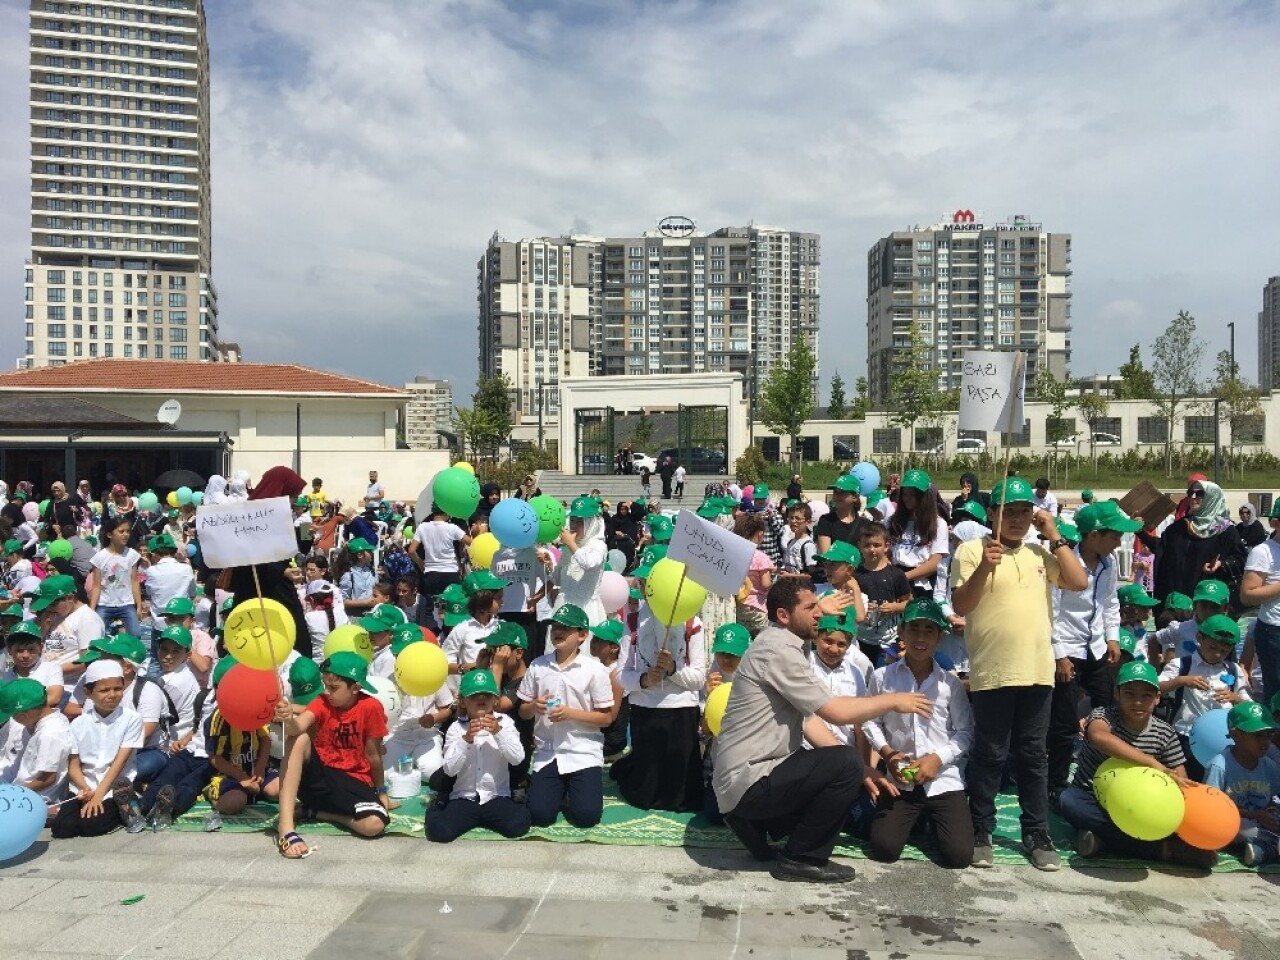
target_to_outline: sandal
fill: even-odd
[[[304,859],[310,856],[312,851],[298,833],[291,831],[279,837],[277,843],[279,851],[285,859],[296,860]],[[289,850],[298,845],[304,847],[304,853],[290,855]]]

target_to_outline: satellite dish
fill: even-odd
[[[175,399],[169,399],[162,404],[156,414],[156,419],[161,423],[168,425],[175,425],[181,415],[182,409],[180,402]]]

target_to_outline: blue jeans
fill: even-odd
[[[1159,860],[1163,841],[1141,841],[1127,835],[1118,828],[1099,804],[1092,790],[1086,790],[1070,785],[1060,794],[1059,803],[1060,813],[1065,820],[1079,830],[1092,831],[1113,852],[1140,859]]]
[[[105,606],[100,603],[95,610],[103,620],[109,632],[112,621],[117,620],[123,621],[126,633],[141,639],[141,626],[135,605]]]
[[[1280,626],[1271,625],[1258,620],[1255,626],[1254,640],[1255,644],[1255,652],[1261,668],[1263,688],[1262,694],[1256,698],[1260,702],[1269,703],[1271,698],[1280,692]]]
[[[150,783],[162,772],[168,763],[169,757],[165,752],[157,748],[145,748],[137,751],[135,760],[136,770],[135,783]]]
[[[603,772],[601,767],[590,767],[567,774],[559,774],[557,761],[553,761],[530,775],[527,797],[527,805],[533,826],[548,826],[555,822],[563,800],[567,800],[565,818],[573,826],[584,828],[596,826],[601,819],[603,806]]]
[[[507,838],[516,838],[524,835],[530,827],[530,814],[525,804],[517,802],[510,797],[494,797],[482,804],[474,799],[451,799],[441,808],[432,809],[427,816],[426,831],[429,840],[440,843],[448,843],[476,827],[485,827]]]

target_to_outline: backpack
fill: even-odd
[[[175,706],[172,700],[163,684],[148,677],[138,672],[135,678],[132,700],[134,710],[137,711],[139,704],[143,685],[150,683],[158,687],[163,696],[168,709],[168,715],[160,717],[160,725],[166,729],[171,728],[177,724],[179,717]]]

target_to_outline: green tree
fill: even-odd
[[[941,408],[937,372],[934,368],[931,342],[925,339],[918,325],[912,324],[909,347],[895,358],[896,368],[891,376],[889,394],[889,406],[895,411],[889,421],[894,424],[905,427],[911,432],[913,450],[915,446],[915,425],[921,421],[927,423],[936,418]]]
[[[1190,400],[1199,393],[1199,378],[1200,361],[1207,343],[1196,335],[1196,321],[1190,313],[1184,310],[1179,312],[1166,329],[1152,344],[1153,362],[1151,373],[1155,388],[1153,399],[1155,408],[1166,426],[1165,455],[1166,476],[1172,476],[1173,438],[1176,425],[1186,416]]]
[[[474,462],[482,448],[490,445],[494,436],[506,436],[499,429],[502,425],[496,422],[489,411],[473,408],[454,407],[453,426],[461,440],[462,448],[459,452],[461,457]],[[471,455],[467,456],[468,449]]]
[[[652,443],[655,430],[655,425],[653,419],[649,417],[647,411],[642,411],[634,423],[630,439],[633,451],[638,452],[646,452]]]
[[[855,394],[850,413],[851,418],[857,420],[865,420],[870,407],[869,390],[869,385],[866,377],[858,377],[855,382]]]
[[[770,430],[777,434],[786,436],[791,440],[790,467],[795,472],[799,453],[799,439],[804,424],[811,416],[815,407],[814,396],[815,357],[807,341],[802,338],[797,341],[784,361],[773,368],[761,391],[759,410],[760,421]]]
[[[1096,467],[1097,460],[1096,445],[1094,441],[1094,436],[1100,423],[1109,416],[1109,401],[1105,395],[1097,393],[1086,393],[1082,392],[1076,401],[1076,408],[1079,412],[1081,419],[1089,426],[1090,451],[1092,459]]]
[[[1064,414],[1070,405],[1066,394],[1066,383],[1058,379],[1046,366],[1037,371],[1033,381],[1033,389],[1036,400],[1049,405],[1051,413],[1046,422],[1046,440],[1051,445],[1069,438],[1070,430]]]
[[[490,376],[482,374],[477,381],[477,388],[472,397],[472,410],[483,415],[480,421],[482,432],[477,438],[476,450],[487,448],[493,451],[496,460],[496,448],[511,435],[512,423],[512,387],[505,374]]]
[[[740,485],[753,484],[763,479],[767,468],[767,462],[759,445],[751,443],[735,461],[734,467],[736,480]]]
[[[829,401],[827,407],[827,417],[834,420],[845,419],[847,412],[843,379],[837,371],[831,378]]]
[[[1154,399],[1156,394],[1155,381],[1151,372],[1147,370],[1142,361],[1140,345],[1135,344],[1130,349],[1128,361],[1119,368],[1120,381],[1116,388],[1117,399]]]
[[[1228,477],[1232,476],[1237,455],[1244,456],[1239,446],[1246,441],[1242,438],[1250,433],[1250,429],[1263,415],[1262,392],[1240,376],[1239,364],[1233,360],[1229,351],[1223,350],[1218,353],[1215,363],[1214,378],[1210,391],[1215,401],[1215,410],[1220,421],[1229,422],[1231,429],[1231,442],[1227,452]]]

